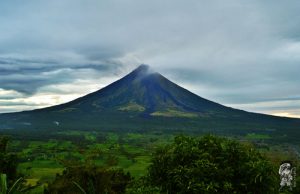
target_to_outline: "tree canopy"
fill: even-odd
[[[170,193],[259,193],[275,193],[279,189],[274,187],[276,185],[276,174],[271,164],[255,149],[251,146],[242,144],[233,140],[208,135],[200,138],[196,138],[185,136],[177,136],[172,144],[167,145],[157,149],[152,160],[152,164],[149,169],[149,179],[152,185],[160,187],[163,192]]]

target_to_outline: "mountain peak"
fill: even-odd
[[[24,129],[28,128],[41,129],[51,129],[58,126],[52,123],[60,122],[59,128],[68,130],[71,129],[110,129],[114,130],[119,129],[133,130],[131,129],[144,130],[148,129],[155,130],[175,130],[180,129],[199,130],[216,129],[221,131],[231,129],[239,131],[241,127],[252,130],[256,128],[261,129],[278,129],[278,126],[288,127],[288,129],[298,129],[300,125],[300,121],[284,119],[275,117],[250,113],[226,107],[200,97],[170,81],[147,65],[142,64],[126,76],[99,90],[67,103],[42,109],[18,113],[0,114],[0,128]]]
[[[150,67],[151,66],[144,64],[142,64],[136,68],[133,72],[138,74],[139,75],[144,75],[152,73],[154,73]]]
[[[138,66],[135,70],[140,70],[138,71],[145,70],[149,70],[150,68],[150,66],[146,64],[142,64]]]

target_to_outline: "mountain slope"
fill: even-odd
[[[147,65],[141,65],[129,74],[117,81],[100,90],[67,103],[51,107],[36,110],[5,114],[0,114],[0,128],[5,129],[70,129],[85,129],[114,130],[190,130],[194,131],[209,130],[226,130],[255,129],[281,129],[292,130],[299,129],[300,123],[298,119],[283,118],[260,114],[250,113],[240,110],[233,109],[205,99],[198,96],[181,87],[170,81],[160,74],[152,71]]]
[[[58,111],[64,108],[63,107],[76,109],[81,111],[86,109],[93,112],[109,110],[122,110],[122,106],[126,111],[126,106],[133,106],[140,107],[144,113],[152,113],[158,110],[165,110],[171,108],[186,111],[203,112],[216,110],[223,110],[224,106],[215,103],[202,98],[186,90],[171,82],[158,73],[152,72],[150,71],[148,66],[142,65],[135,70],[123,78],[100,90],[66,104],[48,108],[49,109],[41,109],[47,111]]]

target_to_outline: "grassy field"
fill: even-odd
[[[103,166],[109,168],[122,168],[136,178],[145,175],[147,168],[150,163],[151,154],[155,147],[169,142],[173,137],[173,135],[163,134],[156,132],[144,134],[138,133],[102,133],[94,131],[59,131],[50,139],[44,140],[35,140],[28,138],[20,140],[13,140],[9,145],[9,151],[17,153],[19,160],[18,172],[24,176],[27,186],[37,186],[31,193],[37,193],[42,190],[46,184],[54,180],[56,174],[61,174],[67,166],[77,165],[81,164],[92,163],[98,166]],[[55,136],[64,136],[66,140],[62,139],[55,139]]]

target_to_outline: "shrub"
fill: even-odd
[[[99,167],[94,167],[79,166],[77,167],[69,167],[64,171],[62,175],[57,175],[55,180],[49,184],[47,190],[46,188],[45,193],[57,194],[62,193],[67,194],[71,194],[82,193],[82,189],[87,193],[91,194],[102,193],[108,193],[112,194],[117,193],[124,193],[126,186],[130,181],[131,177],[129,173],[124,173],[123,170],[117,169],[106,169]]]

